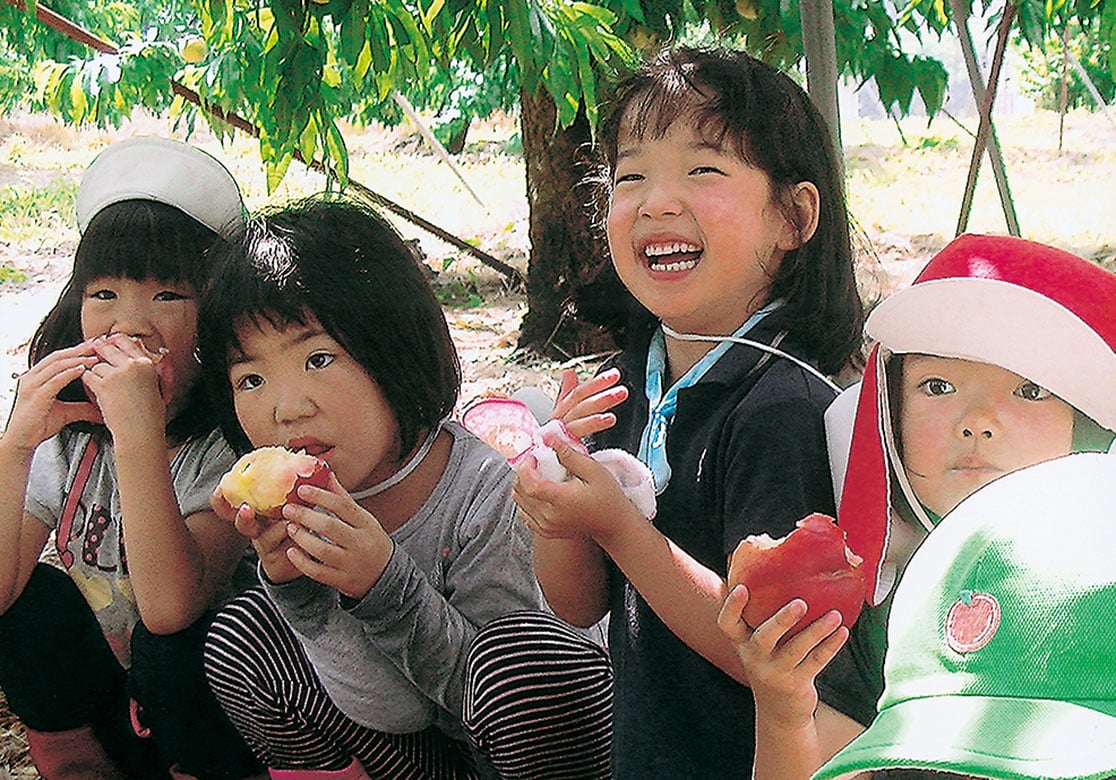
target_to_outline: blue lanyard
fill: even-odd
[[[648,421],[641,436],[638,458],[650,468],[654,479],[656,494],[661,494],[666,488],[672,475],[666,452],[667,433],[676,411],[678,391],[696,384],[731,347],[733,342],[727,340],[720,343],[707,353],[664,393],[663,386],[666,375],[666,353],[664,332],[659,328],[653,334],[649,345],[645,384],[645,391],[649,408]],[[750,331],[765,317],[780,306],[783,300],[775,300],[757,311],[733,334],[731,338],[739,338]]]

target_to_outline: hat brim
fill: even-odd
[[[108,205],[127,200],[149,200],[173,206],[222,236],[229,237],[244,224],[244,206],[238,185],[226,167],[213,156],[191,145],[165,138],[145,136],[125,140],[106,147],[94,160],[84,174],[75,201],[75,208],[79,230],[82,234],[93,218]]]
[[[1103,780],[1116,774],[1116,702],[1078,704],[1049,700],[968,696],[943,696],[899,702],[881,711],[868,729],[843,749],[814,775],[813,780],[843,780],[863,771],[904,768],[930,770],[1001,780],[1066,779]]]
[[[866,324],[867,334],[895,353],[920,353],[990,363],[1014,372],[1046,388],[1109,430],[1116,430],[1116,354],[1095,330],[1064,306],[1028,288],[995,279],[975,278],[949,278],[922,282],[895,293],[874,309]]]

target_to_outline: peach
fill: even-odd
[[[303,483],[325,488],[329,484],[331,469],[325,462],[302,451],[296,452],[277,446],[260,447],[242,456],[220,480],[218,491],[227,503],[235,509],[246,503],[259,515],[275,519],[280,518],[283,504],[297,502],[297,490]]]
[[[731,558],[727,581],[730,588],[743,583],[748,589],[750,597],[743,611],[744,622],[755,629],[793,599],[800,598],[806,602],[809,611],[786,633],[785,640],[831,610],[839,610],[843,625],[851,627],[859,615],[867,594],[867,586],[861,566],[863,560],[847,547],[844,533],[828,515],[814,513],[798,522],[794,531],[779,539],[773,539],[767,534],[747,537],[739,543]]]

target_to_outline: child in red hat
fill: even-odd
[[[915,548],[960,500],[1006,473],[1073,452],[1108,450],[1116,427],[1116,315],[1116,276],[1068,252],[1017,238],[964,235],[936,255],[911,286],[878,305],[866,324],[868,335],[879,342],[870,356],[864,381],[837,400],[828,415],[838,433],[830,444],[839,496],[839,523],[852,550],[864,558],[869,604],[841,653],[846,634],[835,614],[826,615],[786,643],[779,641],[805,611],[802,601],[793,601],[753,633],[740,618],[748,594],[740,588],[730,593],[721,617],[722,628],[736,643],[758,703],[756,777],[805,777],[871,722],[882,689],[886,622],[893,588]],[[855,396],[855,415],[846,462],[838,417],[852,409]]]

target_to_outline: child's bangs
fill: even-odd
[[[681,121],[694,128],[704,142],[723,151],[730,151],[744,161],[751,163],[746,143],[746,134],[743,126],[736,131],[727,124],[731,117],[731,112],[727,111],[723,97],[714,89],[691,79],[682,69],[673,72],[672,77],[650,83],[644,91],[632,98],[621,120],[620,130],[636,142],[664,138],[674,124]]]
[[[218,237],[211,230],[174,207],[152,201],[134,200],[111,204],[96,216],[83,234],[75,259],[74,282],[79,289],[92,280],[105,277],[127,278],[138,281],[153,279],[168,282],[185,282],[200,290],[205,278],[205,253]]]
[[[243,312],[234,318],[228,331],[228,342],[227,357],[230,361],[243,353],[240,335],[250,329],[262,330],[269,327],[281,332],[293,326],[305,327],[310,324],[313,314],[304,306],[295,310],[261,309]]]
[[[229,354],[242,350],[238,334],[247,328],[261,328],[269,326],[281,331],[292,325],[306,325],[314,315],[308,304],[308,295],[298,270],[294,247],[281,235],[275,232],[257,231],[249,237],[251,262],[226,264],[211,294],[216,306],[230,325],[227,344]]]

